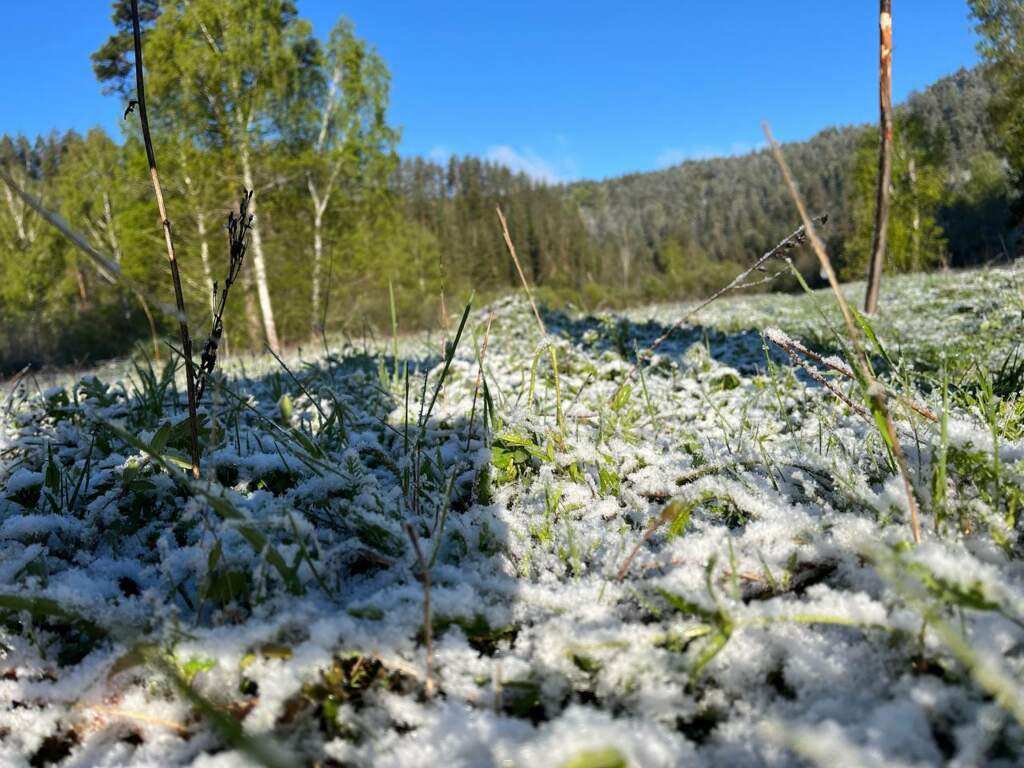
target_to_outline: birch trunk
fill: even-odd
[[[307,185],[313,205],[314,217],[314,252],[312,276],[312,299],[311,332],[314,337],[323,333],[325,321],[321,319],[321,308],[323,252],[322,222],[341,164],[335,159],[330,175],[322,192],[319,192],[311,176],[307,176]],[[330,121],[336,106],[341,77],[340,69],[334,70],[329,87],[328,99],[321,118],[320,128],[314,148],[314,157],[320,157],[326,146]]]
[[[314,253],[312,273],[312,301],[311,330],[313,337],[322,332],[325,323],[321,321],[320,313],[321,295],[321,283],[323,252],[322,223],[322,210],[317,210],[314,219]]]
[[[912,257],[911,269],[916,271],[919,267],[920,262],[921,218],[920,207],[917,186],[917,178],[915,160],[911,157],[908,162],[908,173],[910,189],[910,196],[912,203],[912,218],[911,227],[912,245],[911,249]]]
[[[260,344],[263,339],[263,330],[258,307],[253,294],[254,290],[253,279],[250,270],[242,269],[241,274],[248,334],[251,349],[255,350],[260,348]]]
[[[186,155],[183,150],[180,154],[180,160],[184,171],[184,182],[189,196],[192,202],[200,245],[201,263],[204,275],[211,313],[215,313],[215,303],[213,295],[213,278],[209,255],[209,246],[204,212],[198,191],[193,186]]]
[[[197,231],[200,242],[200,254],[202,267],[207,286],[207,292],[212,316],[216,309],[213,291],[214,286],[209,254],[209,246],[205,221],[205,214],[197,208],[196,213]]]
[[[252,228],[251,235],[253,272],[263,323],[263,328],[267,343],[275,353],[280,352],[280,344],[273,313],[267,277],[266,264],[258,221]],[[243,139],[240,147],[243,175],[243,183],[247,189],[254,189],[254,184],[248,149]],[[249,211],[255,215],[257,211],[255,196],[249,205]]]

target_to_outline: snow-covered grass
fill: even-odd
[[[204,406],[202,482],[182,472],[187,435],[174,371],[145,363],[42,387],[30,375],[0,391],[0,764],[84,766],[269,765],[507,766],[841,765],[1011,765],[1024,753],[1024,576],[1019,516],[1024,506],[1024,298],[1020,267],[888,280],[867,346],[888,398],[921,510],[924,541],[912,545],[907,500],[892,458],[844,369],[850,362],[829,295],[757,296],[716,302],[662,345],[627,386],[621,386],[637,355],[685,310],[669,305],[598,317],[548,313],[545,320],[560,366],[561,426],[549,356],[526,303],[512,299],[472,312],[449,365],[439,358],[437,338],[408,337],[373,348],[235,360]],[[826,387],[779,348],[796,341],[832,364],[807,363]],[[423,620],[428,583],[430,632]]]

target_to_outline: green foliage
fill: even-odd
[[[994,87],[994,93],[988,107],[1002,153],[1008,161],[1014,182],[1017,205],[1016,217],[1019,224],[1021,218],[1020,197],[1021,186],[1024,181],[1024,8],[1014,0],[968,0],[979,37],[978,50],[986,64],[986,75]]]
[[[921,271],[946,261],[946,239],[937,218],[947,195],[941,148],[917,121],[903,117],[897,120],[894,143],[890,217],[885,266],[887,270],[904,272]],[[874,130],[865,130],[854,157],[851,198],[854,221],[854,230],[846,246],[839,272],[844,279],[857,279],[865,274],[871,249],[876,205],[878,137]]]
[[[562,765],[562,768],[628,768],[628,762],[618,750],[610,747],[579,752]]]

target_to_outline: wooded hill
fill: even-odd
[[[584,305],[699,295],[723,283],[745,263],[772,247],[798,224],[774,161],[765,150],[742,156],[688,161],[668,169],[551,188],[474,158],[452,159],[445,168],[418,158],[401,162],[399,185],[408,215],[433,234],[450,274],[463,274],[472,285],[514,287],[517,281],[492,213],[495,203],[505,207],[535,282],[568,299],[577,291]],[[1009,184],[986,109],[991,91],[979,68],[960,71],[915,94],[897,109],[899,135],[892,267],[924,268],[936,265],[965,266],[1003,257],[1013,246]],[[826,231],[831,253],[847,277],[856,277],[866,256],[865,230],[870,228],[869,216],[859,222],[857,212],[872,206],[876,131],[868,125],[825,129],[808,141],[784,145],[784,152],[810,208],[831,216]],[[926,252],[917,264],[905,263],[898,250],[907,246],[915,215],[920,222],[932,218]],[[800,266],[813,281],[817,272],[809,253]],[[916,155],[916,187],[907,165]],[[792,288],[795,281],[781,281],[780,287]],[[859,190],[858,175],[868,177]],[[922,176],[933,188],[922,189]]]

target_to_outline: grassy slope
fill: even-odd
[[[668,341],[630,390],[619,386],[634,356],[680,315],[681,307],[654,307],[620,316],[545,318],[558,349],[564,427],[558,426],[555,382],[527,307],[514,300],[473,313],[442,386],[435,344],[409,338],[372,356],[351,348],[314,359],[247,360],[207,402],[206,469],[212,483],[189,484],[176,466],[185,445],[173,378],[141,367],[119,384],[91,378],[39,392],[28,379],[11,394],[0,437],[0,616],[0,762],[159,765],[282,761],[280,754],[359,765],[563,765],[790,764],[796,752],[859,764],[999,763],[1023,748],[1024,583],[1018,515],[1024,499],[1024,367],[1014,355],[1024,311],[1020,269],[890,279],[873,359],[888,384],[923,514],[925,542],[912,549],[901,484],[874,427],[792,365],[761,333],[772,325],[826,354],[844,354],[829,296],[759,296],[717,303]],[[441,693],[428,702],[422,584],[406,523],[431,566],[432,680]],[[475,387],[489,318],[484,394]],[[911,400],[943,417],[933,425],[904,405]]]

